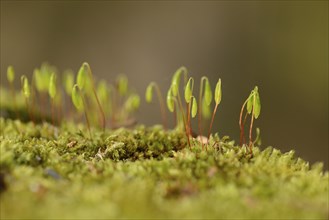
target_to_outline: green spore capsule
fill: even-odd
[[[221,81],[221,79],[218,79],[218,81],[215,88],[215,93],[214,98],[216,105],[219,105],[221,101],[222,97]]]
[[[81,98],[80,90],[77,84],[76,83],[73,87],[72,92],[72,101],[74,105],[78,111],[83,111],[84,108],[83,103],[82,96]]]
[[[191,115],[193,119],[197,114],[197,110],[198,108],[196,99],[193,95],[192,102],[192,108]]]
[[[172,93],[172,89],[171,89],[172,87],[168,90],[166,100],[167,106],[170,112],[174,112],[174,99]]]
[[[49,87],[49,91],[48,89],[49,95],[53,100],[55,98],[57,89],[56,88],[56,74],[54,73],[52,73],[50,78]]]
[[[21,78],[22,88],[23,96],[24,94],[25,98],[29,98],[31,93],[30,90],[30,88],[28,80],[26,76],[24,74]]]
[[[210,84],[208,78],[206,78],[205,85],[204,96],[205,104],[209,106],[211,104],[212,98],[212,93]]]
[[[150,103],[152,102],[153,94],[153,82],[151,82],[148,86],[145,93],[145,98],[146,102]]]
[[[82,90],[84,87],[86,83],[86,80],[88,76],[87,74],[88,68],[87,70],[87,65],[85,65],[85,62],[80,68],[78,72],[76,82],[77,80],[77,84],[80,90]]]
[[[185,88],[184,98],[185,98],[186,103],[190,103],[193,91],[192,92],[193,88],[193,83],[194,81],[192,77],[190,77]]]
[[[15,78],[15,72],[13,66],[8,66],[7,71],[7,79],[10,83],[14,83],[13,82]]]

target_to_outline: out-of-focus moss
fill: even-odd
[[[194,139],[192,149],[188,149],[184,134],[173,130],[165,131],[159,126],[148,128],[141,125],[132,130],[124,129],[103,132],[92,129],[93,140],[83,136],[88,133],[83,125],[66,124],[56,127],[46,123],[36,125],[8,119],[0,118],[0,214],[2,219],[13,218],[139,218],[255,218],[328,218],[328,173],[323,173],[321,164],[316,164],[310,167],[308,163],[294,156],[294,152],[282,153],[278,150],[270,147],[262,150],[256,146],[253,150],[254,154],[252,158],[244,148],[237,146],[226,137],[220,139],[217,135],[211,137],[209,151],[202,151],[199,143]]]

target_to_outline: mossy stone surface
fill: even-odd
[[[132,130],[124,129],[100,131],[92,128],[93,140],[89,139],[87,129],[83,125],[63,124],[58,128],[46,123],[40,124],[26,123],[16,120],[0,118],[0,195],[1,219],[48,218],[212,218],[220,219],[227,218],[247,218],[324,219],[328,218],[328,172],[323,172],[321,163],[311,166],[300,158],[295,158],[293,151],[285,153],[270,147],[263,150],[254,146],[252,158],[248,152],[226,137],[220,138],[216,135],[212,136],[207,151],[202,151],[199,143],[194,139],[192,149],[188,148],[184,134],[174,130],[164,131],[161,126],[148,127],[138,126]]]

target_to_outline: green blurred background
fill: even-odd
[[[254,85],[259,85],[262,104],[262,113],[255,126],[261,128],[263,147],[270,145],[286,151],[295,148],[297,155],[312,162],[323,161],[328,170],[328,1],[322,1],[205,1],[154,2],[116,1],[1,1],[1,81],[5,84],[4,76],[8,65],[14,65],[17,74],[31,75],[33,69],[45,61],[55,65],[61,70],[68,68],[77,70],[83,61],[88,61],[97,77],[113,82],[117,74],[126,73],[133,88],[142,96],[148,83],[153,80],[159,82],[164,92],[168,88],[172,73],[183,64],[189,69],[190,75],[198,79],[203,75],[209,76],[213,89],[219,76],[223,84],[223,99],[216,117],[214,130],[238,140],[239,131],[238,122],[240,107]],[[160,114],[156,103],[149,105],[144,102],[138,114],[139,121],[148,125],[161,122]]]

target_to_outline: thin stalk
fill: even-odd
[[[178,101],[179,105],[182,115],[184,125],[185,129],[185,131],[187,138],[190,149],[191,147],[191,145],[187,129],[187,125],[186,120],[184,113],[184,111],[180,95],[179,91],[178,93]]]
[[[246,142],[245,138],[244,129],[248,114],[248,112],[246,112],[245,115],[242,126],[243,128],[242,132],[243,144],[247,143]]]
[[[200,81],[199,103],[198,116],[198,127],[200,139],[202,136],[202,108],[201,103],[202,103],[203,87],[203,82],[207,79],[204,77],[202,77]],[[204,150],[204,145],[202,141],[201,140],[202,150]]]
[[[36,93],[34,87],[34,81],[32,77],[31,84],[31,113],[34,120],[34,116],[35,110],[34,110],[36,99]]]
[[[174,112],[173,110],[174,116],[174,125],[176,122],[176,127],[177,127],[179,123],[178,118],[179,118],[178,115],[178,110],[177,112],[176,108],[174,104]]]
[[[252,155],[252,143],[253,145],[252,138],[252,130],[254,118],[254,106],[256,105],[255,101],[256,102],[255,96],[253,96],[253,105],[252,109],[251,122],[249,130],[249,148]]]
[[[73,114],[73,108],[74,106],[70,103],[72,102],[68,102],[68,110],[70,118],[71,118],[71,117]],[[73,117],[72,116],[72,118],[73,118]]]
[[[83,101],[84,109],[84,113],[88,129],[90,137],[90,140],[92,140],[92,137],[90,128],[90,124],[87,113],[86,109],[87,105],[86,106],[86,101],[83,94],[81,94],[82,99]]]
[[[62,93],[60,89],[61,88],[57,88],[58,92],[59,91],[57,95],[58,95],[60,96],[60,100],[57,107],[57,123],[61,122],[61,119],[62,111],[64,107],[64,103],[61,101],[66,99],[62,96]]]
[[[186,123],[185,119],[183,106],[181,100],[179,89],[179,85],[177,85],[177,90],[179,106],[183,115],[184,124],[185,130],[186,132]],[[184,88],[183,88],[185,92],[185,87],[188,79],[187,72],[187,71],[186,67],[181,67],[183,68],[184,82]],[[178,124],[179,118],[177,115],[177,123],[176,127]],[[178,111],[177,109],[177,113],[178,115]]]
[[[47,97],[46,94],[44,92],[40,92],[41,104],[40,108],[41,106],[45,107],[46,105],[47,99],[46,101]],[[46,121],[46,116],[44,112],[43,113],[42,109],[40,109],[41,120],[44,121]]]
[[[192,133],[191,124],[191,105],[190,103],[191,103],[193,99],[191,96],[190,101],[188,104],[187,102],[186,105],[187,113],[186,111],[187,117],[187,124],[188,134],[190,137]],[[194,80],[195,79],[191,78],[192,83],[191,86],[191,90],[193,94],[194,84]],[[187,88],[184,88],[184,92],[185,90]]]
[[[154,86],[157,93],[157,94],[159,101],[160,109],[162,117],[163,125],[165,130],[167,127],[167,119],[165,107],[165,104],[163,96],[159,87],[155,82],[153,85]]]
[[[10,85],[11,93],[12,93],[13,101],[14,109],[16,116],[17,120],[19,118],[19,114],[17,108],[16,95],[14,85],[11,81]]]
[[[241,109],[240,114],[239,120],[240,134],[240,146],[242,146],[243,138],[244,134],[244,130],[242,122],[243,111],[245,107],[246,103],[247,105],[248,98],[244,103]]]
[[[62,108],[61,103],[57,108],[57,123],[61,122]]]
[[[47,103],[47,96],[44,92],[40,91],[39,92],[37,96],[37,100],[38,106],[35,107],[39,107],[39,112],[41,122],[46,121],[47,117],[46,113],[43,112],[42,109],[46,109]]]
[[[68,101],[64,95],[63,100],[64,104],[63,109],[64,110],[63,114],[64,118],[65,116],[67,117],[68,115],[68,118],[72,118],[72,106],[71,102]]]
[[[216,104],[213,112],[211,121],[208,133],[207,144],[208,144],[211,132],[212,127],[213,125],[214,119],[218,106],[218,104]]]
[[[115,102],[116,108],[115,115],[116,123],[119,124],[122,122],[122,117],[124,114],[122,105],[123,101],[123,97],[121,95],[119,91],[119,87],[117,83],[116,88],[116,96],[115,100],[116,104]]]
[[[191,112],[190,110],[191,106],[190,103],[186,103],[186,107],[187,123],[187,130],[189,137],[191,134],[191,123],[190,125],[191,121],[191,115],[190,117]]]
[[[34,124],[34,119],[30,111],[28,100],[28,98],[25,98],[26,105],[28,116],[29,114],[29,118]]]
[[[52,124],[55,125],[55,116],[54,103],[54,99],[51,99],[51,110],[52,120]]]
[[[105,131],[106,123],[105,114],[101,105],[95,89],[95,86],[93,77],[92,72],[89,66],[88,70],[89,69],[88,73],[89,73],[91,81],[92,87],[93,92],[97,102],[97,104],[101,114],[102,127],[103,131]]]
[[[249,148],[252,155],[252,130],[254,118],[252,114],[251,118],[251,122],[249,130]],[[253,107],[253,111],[254,113],[254,109]]]
[[[116,91],[115,87],[111,84],[109,85],[111,90],[110,96],[111,96],[110,114],[110,118],[112,119],[110,119],[111,123],[109,124],[114,125],[115,123],[115,119],[116,103]]]

